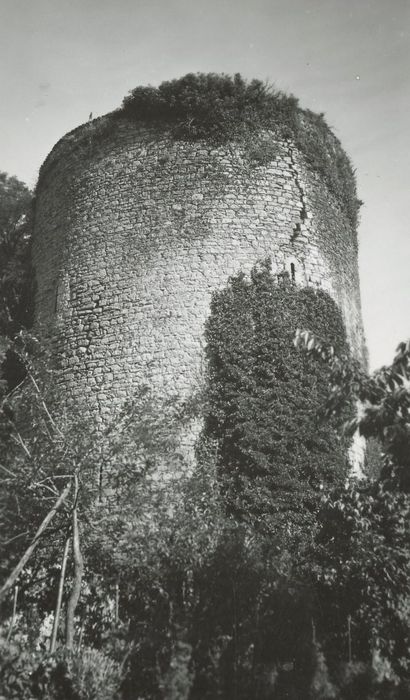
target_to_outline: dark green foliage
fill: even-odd
[[[38,634],[41,619],[54,608],[64,531],[70,509],[69,503],[19,581],[18,619],[11,639],[12,664],[5,643],[0,643],[6,665],[2,678],[7,697],[93,698],[115,699],[120,679],[122,700],[151,700],[232,700],[287,700],[291,697],[313,700],[376,700],[406,700],[409,689],[405,650],[408,645],[408,563],[409,498],[367,486],[343,488],[334,496],[325,498],[303,548],[289,536],[254,528],[254,518],[227,516],[220,492],[212,446],[204,444],[193,476],[177,477],[163,488],[148,478],[145,458],[151,456],[154,433],[162,444],[168,471],[180,470],[182,462],[174,444],[163,440],[163,427],[148,393],[141,393],[143,415],[126,407],[126,431],[119,420],[110,436],[104,436],[104,445],[123,478],[103,479],[108,488],[115,487],[113,497],[100,501],[92,474],[101,459],[108,470],[109,458],[91,446],[80,426],[65,426],[61,443],[50,433],[45,451],[28,442],[33,458],[15,456],[12,471],[7,482],[11,496],[17,494],[22,504],[22,521],[5,519],[2,537],[17,534],[38,519],[37,507],[47,504],[47,484],[61,489],[60,481],[51,477],[82,463],[79,508],[82,549],[87,568],[76,618],[76,643],[82,640],[81,653],[69,656],[60,648],[54,656],[43,650],[33,651],[36,644],[48,645],[46,639]],[[229,358],[242,360],[233,366],[225,396],[242,409],[234,382],[248,372],[242,348],[255,348],[255,366],[250,373],[250,386],[259,390],[264,380],[271,391],[272,358],[263,328],[268,318],[273,317],[273,350],[282,350],[275,363],[275,387],[286,381],[298,387],[293,345],[285,352],[274,331],[303,309],[312,324],[316,314],[326,309],[329,335],[344,338],[328,297],[298,290],[291,285],[277,286],[265,266],[254,271],[252,284],[238,278],[219,297],[219,309],[239,297],[247,303],[243,319],[237,312],[236,347],[229,345]],[[36,435],[47,427],[41,404],[36,411]],[[4,638],[9,628],[12,595],[4,608],[7,620],[0,633]],[[348,659],[347,616],[351,614],[352,663]],[[257,332],[253,345],[245,331],[250,317]],[[268,416],[260,418],[260,435],[268,434]],[[268,301],[275,301],[277,313],[267,314]],[[311,366],[320,382],[315,358]],[[68,589],[73,575],[68,565]],[[19,538],[10,547],[19,550]],[[254,502],[248,501],[251,515]]]
[[[361,484],[352,483],[349,488],[324,500],[319,516],[320,529],[310,567],[314,574],[316,592],[318,597],[317,614],[318,633],[327,653],[327,658],[334,670],[348,653],[348,633],[351,638],[352,658],[365,664],[372,660],[373,668],[383,680],[410,682],[410,665],[407,651],[410,644],[410,554],[408,546],[410,539],[410,499],[408,495],[389,492],[381,484],[365,481]],[[351,620],[349,634],[347,623],[349,615]]]
[[[296,98],[274,90],[265,83],[255,79],[248,84],[238,73],[232,78],[226,75],[208,74],[188,74],[182,78],[162,83],[158,88],[150,87],[137,87],[124,99],[123,108],[125,113],[143,121],[158,120],[176,124],[181,135],[193,138],[213,137],[223,140],[242,134],[244,126],[251,126],[256,118],[259,123],[262,117],[272,124],[282,124],[290,127],[296,114],[297,102]]]
[[[350,161],[342,149],[338,140],[325,123],[323,116],[300,108],[295,97],[276,90],[270,85],[259,80],[245,81],[238,73],[233,77],[222,74],[199,74],[188,74],[180,79],[164,82],[157,88],[150,86],[136,88],[123,100],[122,113],[131,118],[142,121],[163,122],[171,126],[176,137],[188,139],[204,138],[222,142],[236,138],[248,146],[250,158],[263,163],[273,159],[276,153],[267,142],[255,148],[255,135],[262,130],[273,130],[279,137],[292,140],[305,156],[308,165],[323,176],[329,188],[338,200],[350,221],[355,225],[360,204],[356,194],[355,178]]]
[[[295,576],[290,554],[285,551],[278,553],[276,543],[268,536],[259,534],[247,526],[239,526],[232,520],[227,521],[216,548],[197,575],[198,605],[194,615],[192,632],[196,675],[192,698],[213,698],[288,697],[280,688],[288,683],[300,691],[308,685],[311,673],[310,654],[312,637],[310,589]],[[283,672],[291,661],[291,673]]]
[[[31,240],[32,194],[25,185],[16,178],[0,172],[0,384],[3,380],[9,389],[15,386],[24,378],[24,369],[12,349],[10,341],[22,328],[30,328],[33,320],[33,284],[31,262]]]
[[[177,479],[165,490],[159,492],[143,482],[136,488],[131,502],[101,510],[100,517],[105,528],[97,527],[86,549],[89,570],[94,572],[94,580],[89,579],[83,602],[87,611],[84,638],[86,644],[107,647],[130,650],[126,678],[123,684],[123,697],[132,700],[137,686],[143,698],[162,698],[165,687],[168,697],[189,698],[193,700],[227,698],[269,697],[273,686],[278,686],[277,698],[283,698],[278,687],[291,681],[281,669],[284,663],[297,659],[292,683],[303,689],[310,680],[311,600],[310,589],[294,576],[291,558],[286,551],[278,553],[274,542],[245,525],[240,525],[224,515],[212,465],[203,454],[199,471],[188,479]],[[114,598],[115,583],[119,588],[119,625],[113,624],[113,613],[107,615],[107,603]]]
[[[0,638],[0,697],[10,700],[116,700],[121,681],[121,670],[120,665],[96,649],[83,648],[73,653],[69,653],[62,649],[52,654],[27,639],[27,629],[25,634],[20,631],[8,644]]]
[[[309,563],[319,600],[317,617],[320,622],[320,632],[330,665],[335,668],[346,651],[350,635],[353,662],[339,680],[342,688],[341,698],[407,698],[410,690],[410,666],[408,658],[410,639],[410,557],[408,545],[410,534],[409,457],[410,439],[409,390],[410,368],[410,341],[400,343],[393,363],[367,376],[360,364],[321,342],[310,333],[303,331],[298,333],[297,344],[330,368],[329,395],[326,408],[327,414],[340,415],[348,401],[361,400],[363,409],[350,424],[350,431],[358,429],[364,436],[378,441],[384,455],[382,468],[376,478],[351,483],[348,488],[325,498],[319,516],[319,533]],[[380,456],[376,455],[376,466],[380,468]],[[348,615],[351,621],[349,631],[347,625]]]
[[[32,320],[32,292],[30,285],[31,224],[30,223],[32,196],[27,187],[16,178],[8,176],[4,173],[0,173],[0,333],[12,337],[22,327],[29,327]]]
[[[71,495],[19,579],[17,617],[11,630],[12,594],[4,604],[5,624],[0,627],[0,694],[12,698],[160,700],[288,700],[292,697],[309,700],[407,700],[410,690],[408,651],[410,640],[409,495],[403,492],[403,435],[407,435],[410,344],[401,343],[394,364],[371,379],[349,359],[343,325],[337,308],[327,295],[272,278],[268,263],[255,267],[250,283],[240,276],[214,298],[208,330],[209,385],[207,429],[213,440],[201,444],[196,472],[182,477],[184,462],[167,430],[185,422],[194,408],[171,400],[164,416],[148,391],[143,390],[97,441],[91,436],[80,404],[76,415],[56,426],[44,406],[41,390],[4,404],[10,413],[4,416],[15,439],[10,442],[0,501],[3,579],[8,574],[68,476],[78,469],[80,490],[76,504],[86,570],[75,620],[75,639],[81,650],[69,654],[62,649],[62,629],[56,654],[48,654],[48,641],[40,629],[41,620],[54,609],[62,550],[74,503]],[[387,456],[382,483],[345,484],[345,443],[336,436],[359,392],[368,402],[362,431],[380,438]],[[296,326],[309,326],[346,359],[335,366],[322,361],[323,346],[310,354],[298,353],[293,343]],[[29,349],[27,342],[18,351],[40,387],[44,378]],[[161,464],[176,477],[164,486],[149,477]],[[34,430],[17,433],[19,412],[27,416]],[[69,561],[63,599],[64,610],[73,577],[73,564]]]
[[[359,361],[354,361],[347,355],[339,352],[330,344],[324,343],[309,331],[298,330],[295,339],[296,345],[307,352],[312,357],[316,357],[329,367],[330,392],[326,404],[326,415],[341,415],[348,403],[360,401],[364,408],[360,416],[356,416],[349,427],[351,433],[357,430],[366,438],[376,439],[382,451],[383,457],[381,476],[383,483],[391,489],[410,493],[410,340],[400,343],[391,366],[384,366],[369,376]],[[375,469],[380,468],[380,459],[376,456]]]
[[[209,405],[205,431],[208,436],[217,440],[219,471],[230,513],[271,529],[274,537],[284,528],[289,534],[314,522],[321,491],[343,483],[347,472],[346,445],[337,432],[348,413],[337,420],[321,421],[321,413],[327,393],[329,371],[323,364],[297,351],[292,342],[297,327],[302,323],[316,329],[317,333],[333,341],[340,350],[346,350],[345,332],[340,313],[335,304],[325,293],[308,288],[300,289],[285,280],[279,283],[271,274],[267,263],[254,269],[251,284],[241,275],[232,279],[227,289],[214,295],[206,333],[209,370]]]

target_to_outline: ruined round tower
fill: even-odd
[[[273,274],[287,274],[297,284],[322,288],[334,298],[342,312],[350,344],[356,356],[362,357],[363,347],[355,222],[331,181],[332,166],[338,167],[344,151],[329,129],[319,146],[330,177],[309,158],[301,137],[282,128],[280,123],[255,128],[251,138],[243,139],[235,135],[222,141],[205,137],[188,138],[177,134],[168,120],[133,119],[125,110],[87,123],[60,139],[42,166],[37,190],[33,257],[36,279],[36,324],[42,337],[51,339],[57,362],[57,379],[66,407],[85,400],[91,418],[102,425],[142,386],[149,386],[161,400],[173,395],[187,400],[201,383],[203,372],[203,333],[213,291],[224,287],[231,276],[241,271],[248,273],[258,260],[271,258]],[[313,132],[315,123],[299,110],[298,117],[307,139]]]

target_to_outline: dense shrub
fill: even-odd
[[[274,538],[281,530],[294,533],[314,522],[321,492],[344,482],[347,472],[346,443],[337,432],[349,413],[349,408],[335,420],[321,420],[321,414],[328,388],[328,369],[319,361],[297,351],[292,342],[297,327],[302,325],[315,328],[318,334],[329,339],[340,349],[346,349],[345,331],[339,310],[329,295],[311,288],[300,289],[285,280],[280,283],[272,276],[267,263],[254,269],[250,283],[241,275],[231,279],[228,288],[214,295],[206,332],[209,373],[208,410],[205,433],[217,441],[219,473],[230,512],[271,530]]]
[[[352,224],[356,225],[360,203],[356,195],[355,177],[349,159],[342,149],[339,141],[331,131],[321,115],[300,108],[295,97],[276,90],[270,85],[259,80],[245,81],[238,73],[234,76],[200,73],[187,75],[179,79],[161,83],[158,88],[150,86],[134,88],[124,100],[121,114],[138,121],[163,122],[170,125],[176,137],[192,139],[206,138],[221,142],[231,139],[238,139],[248,145],[250,157],[262,163],[274,159],[276,152],[267,142],[257,148],[255,144],[255,135],[262,130],[273,130],[278,137],[292,140],[305,156],[308,165],[323,176],[326,183],[338,200]]]
[[[166,430],[185,419],[193,408],[170,401],[165,421],[148,392],[142,391],[136,406],[130,403],[95,448],[78,404],[78,422],[65,422],[57,432],[39,393],[31,410],[25,405],[34,399],[26,393],[20,400],[35,429],[24,450],[15,432],[0,501],[3,577],[8,575],[61,486],[58,478],[79,469],[80,492],[76,500],[86,569],[75,619],[75,652],[46,653],[47,640],[37,634],[45,615],[54,610],[63,541],[74,504],[69,500],[19,578],[17,615],[12,626],[12,595],[4,606],[8,643],[0,641],[0,696],[16,699],[87,700],[95,699],[194,700],[307,697],[311,700],[404,700],[409,697],[410,591],[409,523],[408,466],[408,383],[410,344],[401,344],[393,365],[370,379],[349,360],[342,320],[335,304],[324,292],[296,288],[286,277],[276,280],[266,262],[254,268],[250,281],[239,275],[214,297],[207,333],[209,369],[206,430],[194,474],[181,476],[182,458]],[[338,435],[357,395],[356,386],[368,400],[362,431],[381,439],[387,457],[380,483],[346,484],[345,441]],[[299,353],[292,342],[298,325],[311,328],[345,358],[334,367],[320,361],[322,346],[311,355]],[[176,478],[163,489],[152,479],[153,455],[158,448],[168,472],[176,471]],[[69,563],[66,581],[71,585],[73,570]],[[330,414],[323,411],[330,390]],[[100,485],[91,477],[100,469]]]
[[[337,676],[342,698],[407,698],[410,690],[410,667],[408,657],[410,638],[410,557],[408,547],[410,532],[409,460],[410,434],[410,341],[400,343],[392,364],[367,375],[361,365],[315,338],[310,332],[302,331],[297,334],[297,345],[324,362],[330,368],[329,395],[326,404],[326,414],[340,414],[347,401],[361,400],[362,409],[348,427],[378,442],[383,454],[382,466],[380,470],[380,454],[376,454],[376,478],[353,482],[338,492],[325,495],[318,517],[319,527],[314,549],[307,558],[318,598],[316,614],[321,641],[326,651],[329,665]],[[349,662],[340,669],[340,662],[347,654]]]
[[[293,344],[294,324],[308,323],[334,342],[341,352],[346,349],[340,317],[327,295],[276,282],[266,265],[259,265],[248,282],[240,276],[215,297],[208,333],[211,385],[208,397],[212,440],[201,445],[196,472],[179,478],[181,462],[174,443],[164,439],[164,426],[148,393],[142,392],[139,413],[126,408],[128,432],[124,434],[119,424],[107,439],[107,448],[119,472],[103,480],[112,496],[100,502],[87,469],[96,468],[105,451],[93,453],[79,426],[54,447],[47,432],[49,454],[35,447],[25,466],[15,460],[13,469],[21,470],[21,484],[10,469],[10,491],[23,503],[24,529],[37,521],[36,509],[48,495],[41,490],[36,464],[58,476],[58,469],[85,461],[77,510],[81,523],[81,545],[86,566],[80,601],[75,615],[75,642],[81,649],[68,654],[61,647],[53,656],[44,650],[49,641],[38,634],[43,619],[55,606],[63,534],[69,507],[54,522],[44,546],[20,578],[17,614],[9,645],[0,644],[0,675],[5,697],[56,700],[121,697],[125,700],[197,700],[267,698],[405,700],[410,689],[406,653],[409,642],[408,496],[364,483],[327,494],[331,486],[343,483],[345,463],[334,473],[344,446],[334,437],[344,415],[329,427],[329,444],[322,440],[323,422],[316,420],[319,403],[327,395],[327,365],[296,351]],[[152,480],[145,466],[156,437],[163,447],[162,456],[175,478],[163,488]],[[243,477],[232,505],[232,452],[237,437],[240,449],[233,453]],[[23,531],[23,526],[6,518],[3,538]],[[226,436],[227,479],[218,447]],[[13,596],[4,606],[9,633]],[[299,441],[297,450],[286,460],[293,434]],[[279,493],[286,527],[280,530]],[[294,538],[303,522],[308,536]],[[347,632],[350,614],[351,660]],[[72,569],[69,564],[66,581],[71,585]],[[260,517],[259,496],[266,511]],[[288,346],[280,339],[290,334]],[[310,430],[315,439],[305,442]],[[19,538],[11,546],[19,549]]]
[[[95,532],[85,551],[90,569],[95,572],[93,581],[89,578],[83,602],[87,611],[83,638],[87,644],[101,646],[118,659],[128,650],[126,677],[122,686],[123,697],[132,700],[137,687],[142,698],[185,697],[193,700],[236,697],[243,700],[257,692],[261,698],[274,686],[289,682],[282,670],[282,665],[296,658],[293,682],[300,688],[310,681],[311,599],[309,587],[296,578],[292,560],[287,551],[278,552],[270,537],[256,533],[252,527],[241,525],[223,513],[213,464],[203,462],[200,470],[190,478],[175,481],[168,491],[156,492],[143,484],[132,505],[119,507],[104,517],[104,531]],[[119,590],[119,622],[115,625],[113,606],[115,584]]]
[[[19,633],[10,641],[0,638],[0,699],[12,700],[117,700],[122,677],[120,665],[101,651],[91,648],[84,648],[73,653],[61,649],[52,654],[27,640],[24,634]]]
[[[259,122],[265,120],[267,124],[281,124],[289,129],[296,117],[297,99],[292,96],[288,96],[257,80],[247,83],[238,73],[233,79],[228,75],[206,74],[188,74],[182,78],[162,83],[158,88],[150,87],[137,87],[124,99],[123,109],[126,114],[142,120],[166,121],[177,125],[180,134],[194,138],[213,137],[223,140],[242,133],[244,126],[251,126],[255,119]]]
[[[376,440],[382,453],[376,454],[373,444],[370,456],[374,461],[373,468],[388,489],[410,493],[410,340],[399,343],[392,365],[382,367],[369,376],[360,362],[347,355],[339,354],[332,345],[324,343],[309,331],[298,329],[295,339],[296,345],[312,356],[327,364],[330,371],[329,397],[326,403],[326,415],[339,415],[349,402],[361,402],[362,409],[349,426],[350,433],[356,430],[366,438]]]
[[[391,680],[398,683],[400,679],[410,681],[410,666],[407,652],[410,642],[410,555],[408,548],[410,533],[410,497],[406,494],[389,492],[379,483],[365,481],[361,484],[352,483],[349,488],[324,499],[319,516],[320,530],[310,565],[314,571],[315,585],[319,601],[317,622],[322,641],[326,645],[327,657],[333,668],[347,655],[349,634],[353,659],[365,663],[379,659],[379,673],[383,661],[383,680]],[[347,621],[351,618],[349,633]]]

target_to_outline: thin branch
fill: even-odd
[[[14,478],[16,478],[16,475],[8,469],[2,465],[0,463],[0,468],[4,470],[7,473]]]
[[[9,629],[6,640],[7,644],[8,643],[11,637],[12,632],[15,624],[17,607],[18,590],[18,586],[16,584],[14,592],[13,606],[12,617]]]
[[[39,527],[30,545],[0,590],[0,602],[5,598],[8,592],[15,582],[30,558],[48,525],[54,517],[60,507],[66,499],[71,489],[72,483],[70,481],[65,488],[55,503],[53,507],[46,516]]]
[[[2,546],[6,546],[10,544],[12,542],[20,538],[29,534],[29,530],[26,530],[26,531],[17,535],[16,535],[2,543]]]
[[[44,435],[46,435],[49,440],[53,443],[53,436],[49,428],[45,419],[43,417],[42,422],[44,427],[43,434]]]
[[[72,533],[74,564],[74,579],[73,586],[67,606],[66,619],[66,648],[72,651],[74,642],[74,622],[76,610],[80,596],[84,565],[83,559],[80,547],[80,543],[77,512],[77,504],[79,491],[78,476],[76,473],[74,477],[75,483],[75,487],[74,506],[72,516]]]
[[[19,432],[15,429],[16,434],[15,436],[12,432],[11,437],[16,443],[16,444],[20,445],[28,457],[31,458],[31,454],[24,442]]]
[[[61,610],[62,597],[63,593],[64,584],[66,568],[67,561],[70,542],[70,537],[67,537],[64,548],[61,566],[61,571],[60,575],[58,592],[56,605],[54,617],[52,633],[50,641],[50,653],[54,653],[56,646],[56,642]]]
[[[114,618],[115,624],[118,624],[119,620],[119,584],[117,580],[115,587],[115,611]]]
[[[54,496],[58,494],[58,490],[54,487],[48,485],[42,482],[36,482],[32,484],[31,484],[29,488],[30,490],[34,490],[36,487],[39,488],[43,488],[48,490],[52,492]]]
[[[56,479],[68,478],[72,478],[72,474],[64,474],[62,475],[57,475],[49,476],[45,477],[42,481],[36,483],[40,485],[44,482],[48,480],[52,480],[53,481]]]
[[[28,372],[28,376],[35,388],[39,397],[40,397],[40,401],[42,405],[47,416],[54,428],[61,438],[65,438],[63,434],[58,427],[55,422],[51,415],[43,398],[40,390],[36,381],[31,373],[32,372]]]
[[[9,392],[6,394],[1,404],[2,407],[11,397],[12,397],[14,393],[16,393],[19,389],[26,381],[26,377],[24,377],[24,379],[16,386]]]

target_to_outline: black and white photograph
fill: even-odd
[[[0,700],[410,700],[410,140],[410,2],[404,0],[22,0],[0,1]]]

